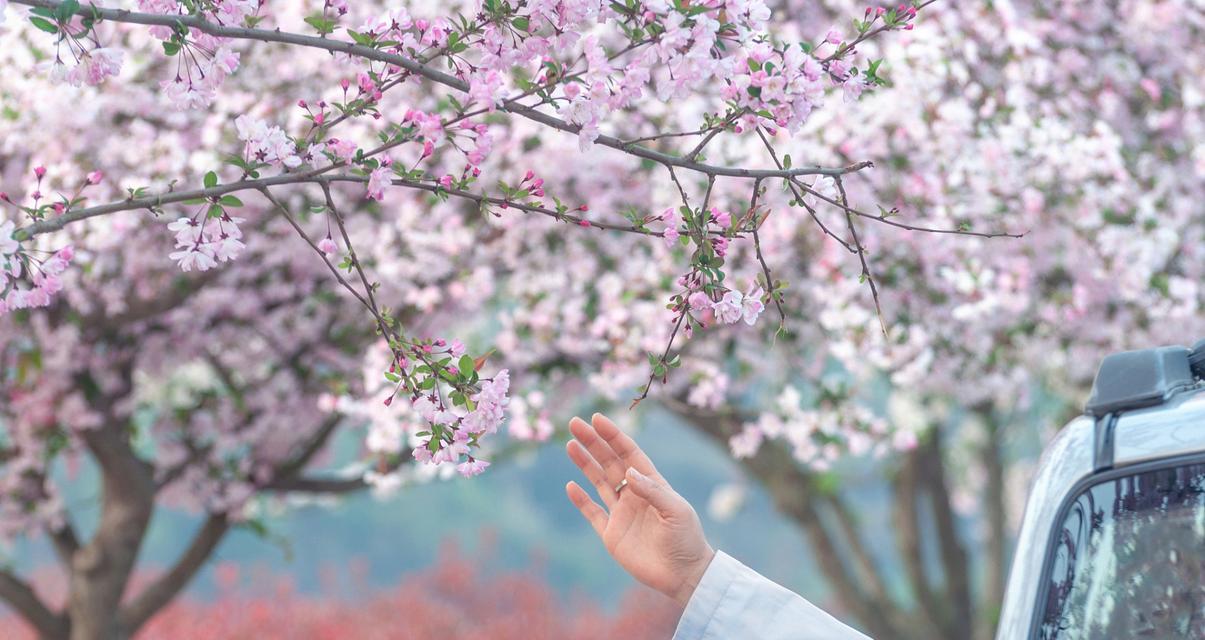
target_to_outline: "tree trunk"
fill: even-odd
[[[982,457],[986,473],[985,504],[987,527],[984,601],[985,615],[981,616],[982,627],[978,637],[988,638],[997,624],[1005,588],[1007,555],[1006,542],[1009,536],[1005,510],[1005,491],[1002,444],[998,425],[993,422],[990,415],[985,415],[987,441],[982,452]]]
[[[119,619],[120,604],[152,514],[155,489],[151,468],[136,456],[129,445],[124,422],[112,422],[100,429],[84,434],[84,440],[101,468],[102,484],[102,510],[99,525],[93,538],[73,555],[70,564],[68,607],[71,640],[126,640],[130,635],[122,626]]]
[[[840,605],[861,622],[867,632],[875,638],[899,640],[911,637],[904,630],[907,626],[899,623],[905,616],[893,602],[876,598],[862,588],[845,561],[832,533],[828,531],[819,515],[810,476],[800,468],[792,456],[780,442],[768,441],[763,444],[756,455],[741,461],[746,471],[755,477],[771,497],[779,511],[801,525],[810,542],[821,570],[834,592]],[[706,435],[725,448],[733,430],[727,418],[722,416],[686,416]]]

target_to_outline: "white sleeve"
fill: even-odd
[[[805,599],[762,576],[725,553],[717,551],[682,615],[672,640],[740,640],[746,638],[762,640],[869,640],[866,636],[843,624]]]

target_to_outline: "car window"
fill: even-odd
[[[1044,577],[1046,588],[1037,637],[1047,640],[1107,639],[1116,638],[1205,639],[1205,463],[1192,463],[1116,477],[1097,483],[1076,496],[1054,537]]]

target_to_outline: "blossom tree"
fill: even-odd
[[[255,526],[253,506],[270,495],[388,488],[434,475],[478,473],[505,412],[513,438],[548,440],[558,412],[584,397],[654,399],[729,448],[802,527],[840,604],[879,637],[986,635],[1007,549],[1006,431],[1039,383],[1072,403],[1104,349],[1193,338],[1200,267],[1201,125],[1200,15],[1185,3],[1044,6],[966,3],[868,8],[840,2],[769,9],[760,2],[493,2],[383,7],[373,3],[140,0],[131,10],[44,0],[10,0],[0,56],[13,73],[0,97],[0,198],[7,206],[0,221],[4,466],[0,478],[5,536],[47,534],[70,581],[66,610],[52,612],[18,576],[0,572],[0,593],[46,637],[130,636],[184,587],[230,526]],[[893,452],[887,468],[909,598],[888,589],[884,553],[870,551],[839,483],[840,457]],[[155,505],[197,507],[206,517],[178,562],[145,589],[126,589]],[[93,459],[102,473],[101,517],[88,537],[59,497],[78,458]],[[364,454],[350,473],[331,473],[326,442],[347,427],[365,429]],[[982,523],[984,586],[971,585],[970,545],[958,522]],[[920,531],[936,531],[941,557],[925,561]]]
[[[468,552],[449,543],[431,567],[402,577],[395,586],[378,591],[360,583],[365,566],[352,563],[349,585],[325,586],[319,594],[300,592],[291,577],[223,561],[213,569],[211,583],[217,594],[212,598],[184,597],[175,600],[140,631],[141,638],[175,640],[262,637],[267,629],[277,636],[300,640],[347,637],[409,640],[413,638],[516,640],[605,640],[625,636],[638,640],[660,640],[672,634],[679,615],[670,601],[653,597],[641,586],[624,593],[615,610],[574,597],[567,603],[557,589],[542,578],[539,564],[519,570],[499,568],[493,553]],[[10,640],[32,640],[39,637],[12,615],[0,621]],[[61,597],[64,590],[60,584],[39,584],[38,575],[33,578],[41,590]],[[489,548],[488,538],[478,542]]]
[[[541,379],[560,363],[531,361],[513,341],[515,325],[490,327],[484,312],[527,282],[535,293],[543,274],[576,271],[585,247],[603,259],[633,251],[624,270],[644,268],[644,282],[619,283],[640,313],[661,312],[638,343],[649,344],[637,402],[668,380],[684,341],[713,324],[754,323],[767,303],[786,320],[785,289],[762,255],[759,233],[775,210],[805,213],[821,234],[842,238],[820,215],[835,210],[873,296],[878,295],[857,228],[876,224],[960,235],[1001,235],[962,228],[914,225],[853,206],[845,194],[846,179],[872,166],[868,160],[800,164],[782,149],[835,91],[839,105],[887,83],[880,59],[865,54],[886,31],[911,31],[922,4],[858,11],[851,29],[809,29],[779,20],[761,2],[490,2],[461,6],[387,8],[332,2],[272,6],[247,0],[189,3],[143,0],[128,9],[50,0],[4,2],[5,68],[26,70],[6,88],[0,304],[4,334],[4,467],[0,482],[6,536],[46,533],[70,578],[66,609],[54,612],[16,574],[0,572],[0,594],[45,637],[128,637],[181,590],[232,525],[254,526],[250,506],[260,494],[392,487],[411,476],[455,470],[468,477],[483,472],[482,445],[503,422],[513,368],[526,379]],[[125,592],[156,503],[199,507],[207,516],[176,564],[140,591]],[[87,536],[63,504],[61,487],[83,456],[94,462],[101,476],[100,516]],[[310,472],[339,426],[369,423],[362,471],[349,476]],[[731,137],[760,141],[772,163],[728,162]],[[546,437],[534,394],[513,408],[526,414],[517,436]],[[747,266],[727,266],[737,251],[751,253]],[[631,347],[614,341],[617,362],[629,358]],[[725,271],[754,268],[743,285]]]
[[[1028,232],[1021,242],[887,232],[879,225],[860,235],[880,286],[881,306],[844,262],[848,239],[815,234],[797,218],[773,215],[759,230],[761,248],[775,274],[793,283],[784,304],[791,309],[784,332],[739,330],[692,342],[681,356],[684,374],[660,400],[742,460],[749,476],[769,490],[781,512],[798,522],[840,605],[876,638],[990,638],[1033,452],[1026,426],[1036,421],[1049,425],[1044,438],[1079,411],[1098,362],[1110,351],[1161,344],[1187,344],[1200,337],[1202,216],[1202,69],[1200,12],[1176,3],[961,4],[936,10],[911,35],[882,41],[884,58],[909,68],[909,81],[860,101],[859,106],[815,118],[793,150],[835,162],[866,157],[893,171],[874,172],[846,190],[850,201],[883,203],[974,228],[994,219]],[[539,332],[572,350],[600,329],[565,318],[547,303],[532,323],[526,307],[514,314],[518,333]],[[598,347],[593,386],[618,392],[640,372],[639,354]],[[865,531],[854,497],[875,490],[890,497],[891,550],[879,529]],[[529,300],[561,300],[571,291],[623,300],[619,281],[590,283],[594,272],[569,285],[551,283]],[[646,323],[619,316],[608,327],[607,340],[639,340]],[[731,139],[733,156],[769,153],[758,140]],[[897,450],[871,472],[842,458],[881,455]],[[888,332],[878,330],[876,305],[882,308]],[[801,7],[798,20],[814,17]]]

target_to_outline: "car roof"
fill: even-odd
[[[1102,446],[1096,417],[1086,414],[1074,419],[1060,431],[1044,451],[1031,486],[1008,580],[997,636],[998,640],[1012,640],[1029,637],[1035,608],[1042,591],[1041,579],[1051,534],[1069,493],[1085,486],[1095,475],[1117,469],[1205,452],[1205,388],[1196,384],[1190,388],[1178,390],[1161,404],[1102,416],[1100,422],[1115,418],[1110,439],[1105,440],[1111,457],[1102,467],[1099,452]]]

